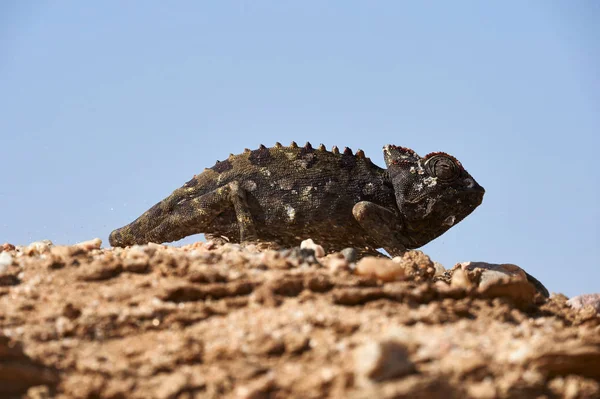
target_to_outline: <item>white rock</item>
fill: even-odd
[[[325,252],[322,246],[317,244],[311,239],[307,239],[303,241],[302,241],[300,245],[301,250],[302,249],[311,249],[315,252],[315,256],[317,257],[321,257],[325,256]]]
[[[42,254],[43,253],[48,252],[53,245],[52,241],[48,240],[40,240],[42,241],[38,241],[30,243],[25,249],[25,254],[30,255]]]
[[[5,271],[7,267],[11,265],[13,261],[13,259],[12,255],[6,252],[1,252],[0,255],[0,272],[1,272]]]

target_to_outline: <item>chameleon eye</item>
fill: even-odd
[[[443,155],[436,155],[427,160],[426,165],[431,175],[443,181],[448,182],[452,181],[458,178],[460,174],[460,168],[453,159],[447,156]]]

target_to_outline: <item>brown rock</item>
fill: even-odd
[[[145,273],[149,271],[149,266],[150,256],[146,252],[140,251],[135,251],[131,250],[133,251],[128,251],[126,255],[123,260],[123,270],[127,272],[136,273]]]
[[[456,265],[452,270],[452,286],[457,287],[469,288],[471,286],[477,287],[477,292],[482,296],[487,298],[502,297],[508,298],[512,300],[521,307],[532,303],[534,299],[536,291],[536,287],[529,282],[528,275],[518,266],[511,264],[494,264],[483,262],[464,262]]]
[[[38,385],[55,385],[58,381],[58,374],[53,370],[45,367],[33,361],[23,353],[21,346],[4,336],[0,336],[0,396],[5,397],[12,395],[23,395],[30,387]]]
[[[536,291],[534,287],[530,283],[518,280],[516,281],[511,280],[507,281],[500,280],[490,284],[486,284],[483,288],[479,287],[478,291],[480,295],[486,298],[492,298],[503,297],[511,300],[519,307],[525,307],[533,303],[535,297]]]
[[[460,268],[453,271],[451,281],[451,287],[456,288],[462,288],[467,289],[472,287],[473,285],[467,274],[463,269]]]
[[[495,284],[501,281],[507,281],[511,280],[516,281],[528,281],[525,272],[517,266],[512,264],[495,264],[483,262],[464,262],[456,265],[452,270],[455,270],[459,268],[466,272],[470,280],[483,289],[487,286]]]
[[[598,313],[600,313],[600,294],[585,294],[574,297],[568,300],[567,303],[570,306],[575,309],[581,309],[586,307],[590,307],[594,309]]]
[[[14,245],[7,242],[1,245],[0,246],[0,252],[7,251],[13,251],[17,248]]]
[[[384,258],[374,257],[364,257],[356,264],[355,273],[362,276],[373,278],[386,282],[400,280],[406,276],[403,264]]]
[[[19,278],[19,284],[0,287],[0,332],[23,344],[17,362],[5,356],[8,347],[0,345],[0,389],[7,389],[6,379],[25,382],[17,395],[40,398],[219,398],[392,398],[535,397],[600,398],[600,377],[598,373],[600,316],[590,305],[574,310],[560,294],[539,302],[532,279],[509,267],[496,279],[492,270],[480,267],[443,271],[426,257],[418,251],[393,260],[377,258],[359,268],[367,276],[351,272],[351,263],[339,253],[316,259],[312,250],[264,250],[262,246],[210,245],[199,243],[181,248],[157,244],[122,248],[49,247],[47,252],[7,250],[13,260],[2,273]],[[23,393],[47,368],[56,369],[61,383],[54,385],[54,378]],[[19,396],[0,392],[0,397]]]
[[[49,240],[43,240],[41,241],[37,241],[30,244],[26,247],[24,248],[23,252],[27,255],[38,255],[49,252],[51,247],[53,247],[53,243]]]
[[[393,261],[399,263],[403,267],[405,274],[410,280],[419,281],[431,280],[436,273],[436,266],[427,255],[425,255],[422,251],[412,250],[413,251],[408,251],[401,256],[393,258]]]
[[[531,361],[533,366],[542,373],[551,377],[573,375],[579,375],[595,379],[600,381],[600,343],[593,345],[586,345],[579,342],[572,341],[561,345],[544,348],[540,353],[536,353],[535,358]]]
[[[80,272],[79,279],[86,281],[98,281],[107,280],[115,277],[119,275],[123,270],[123,266],[118,260],[113,258],[109,260],[107,259],[99,259],[94,261],[86,267]]]
[[[89,251],[95,249],[100,249],[102,244],[102,240],[100,238],[96,238],[89,240],[81,242],[80,242],[74,245],[76,247],[81,248],[87,251]]]
[[[415,366],[410,360],[406,346],[400,342],[395,340],[385,340],[383,341],[369,341],[357,348],[354,352],[354,366],[356,375],[360,378],[365,377],[371,380],[380,381],[400,377],[414,372]]]

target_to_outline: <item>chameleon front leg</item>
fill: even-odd
[[[398,237],[403,228],[403,224],[399,217],[394,212],[389,209],[368,201],[361,201],[354,205],[352,212],[355,219],[373,241],[378,248],[383,248],[392,256],[401,256],[406,250],[405,246]]]

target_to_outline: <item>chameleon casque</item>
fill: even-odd
[[[267,241],[286,246],[296,246],[304,239],[311,238],[330,252],[354,246],[361,254],[375,253],[378,248],[383,248],[393,257],[408,250],[420,247],[439,236],[470,214],[482,201],[485,191],[453,156],[437,151],[422,158],[411,149],[387,144],[383,149],[386,169],[378,167],[360,150],[354,154],[347,148],[341,152],[335,146],[328,152],[322,144],[316,149],[308,143],[301,148],[294,142],[287,147],[277,144],[270,148],[261,145],[258,149],[234,155],[197,175],[131,223],[110,233],[110,245],[117,246],[175,241],[189,235],[203,233],[209,238],[226,237],[230,242]]]

